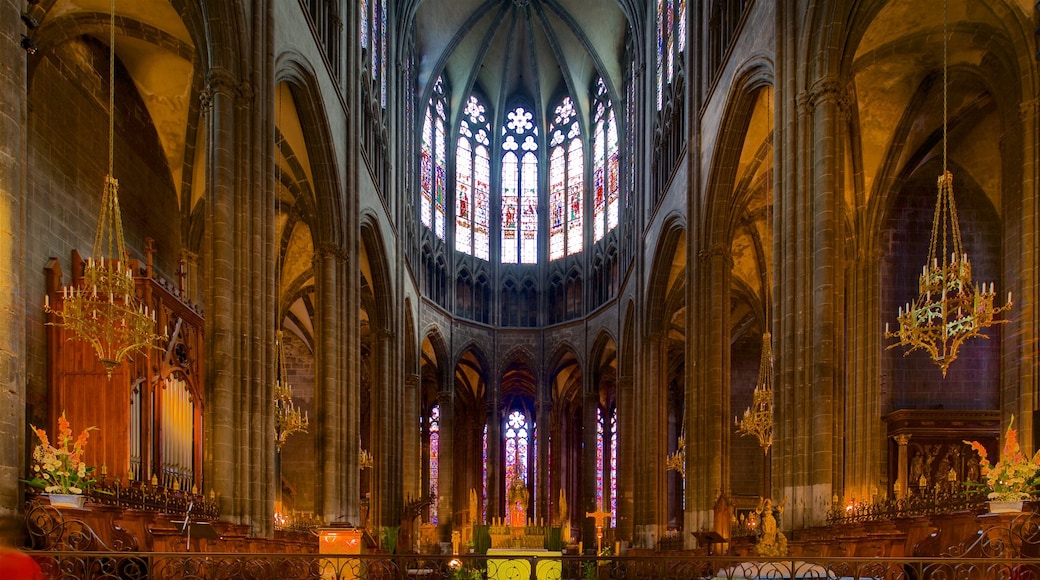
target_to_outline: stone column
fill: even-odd
[[[882,392],[881,359],[886,343],[877,323],[881,319],[879,267],[881,256],[879,252],[863,250],[848,267],[848,276],[844,285],[849,319],[845,362],[848,385],[846,395],[846,413],[849,421],[845,429],[845,436],[856,444],[846,446],[847,452],[844,474],[844,496],[849,497],[866,498],[875,495],[870,491],[887,487],[883,479],[887,477],[886,452],[887,445],[884,424],[880,419],[883,407]]]
[[[1040,446],[1040,375],[1038,356],[1040,345],[1040,314],[1037,309],[1037,303],[1040,298],[1040,253],[1038,247],[1040,232],[1040,204],[1037,199],[1040,188],[1040,151],[1036,142],[1040,135],[1040,98],[1033,98],[1020,104],[1019,114],[1021,122],[1021,157],[1006,153],[1007,163],[1020,163],[1021,178],[1020,239],[1004,238],[1005,265],[1016,263],[1013,252],[1020,252],[1019,265],[1015,272],[1008,272],[1005,266],[1004,281],[1019,280],[1019,285],[1013,288],[1009,286],[1002,290],[1014,292],[1014,309],[1006,316],[1012,320],[1001,333],[1004,353],[1015,352],[1021,376],[1017,381],[1006,373],[1002,373],[1003,389],[1019,398],[1019,413],[1022,419],[1023,449],[1035,452]],[[1012,397],[1001,395],[1005,405]],[[1010,205],[1012,200],[1001,201]]]
[[[732,260],[728,246],[719,243],[699,252],[697,264],[698,275],[697,294],[688,306],[704,323],[691,326],[690,333],[697,333],[697,337],[688,337],[688,341],[698,345],[693,362],[686,365],[687,386],[685,396],[686,420],[687,486],[686,492],[687,508],[686,523],[694,529],[710,528],[714,519],[714,504],[720,494],[729,492],[729,457],[732,428],[730,424],[730,359],[729,312]]]
[[[585,372],[582,376],[582,388],[583,394],[582,417],[583,430],[582,435],[583,448],[581,457],[582,467],[581,495],[580,510],[582,537],[585,546],[594,546],[596,529],[594,521],[590,518],[584,517],[584,514],[601,511],[597,500],[596,493],[597,449],[597,421],[598,395],[593,387],[591,373]]]
[[[635,444],[640,431],[636,426],[634,407],[633,380],[632,376],[619,376],[617,380],[618,437],[617,484],[619,495],[617,502],[616,538],[632,541],[633,537],[635,471],[642,467],[635,462]]]
[[[496,517],[503,517],[502,508],[502,469],[502,423],[503,419],[501,409],[501,380],[497,373],[491,376],[487,386],[490,398],[486,411],[488,460],[487,471],[487,513],[488,521]]]
[[[205,217],[207,234],[203,244],[207,313],[206,336],[206,382],[210,398],[206,401],[205,438],[207,445],[204,491],[215,491],[224,517],[237,523],[249,524],[253,533],[262,536],[273,533],[274,467],[273,393],[275,349],[271,314],[274,310],[273,241],[273,179],[266,179],[258,168],[273,167],[273,150],[249,146],[256,141],[274,143],[271,119],[260,113],[253,86],[239,82],[229,70],[216,68],[207,72],[202,109],[207,132]],[[260,126],[271,128],[270,140],[259,130]],[[271,155],[260,159],[255,150],[264,151]]]
[[[897,500],[906,498],[908,487],[908,443],[911,438],[909,434],[894,435],[894,438],[898,445],[897,474],[897,480],[894,486],[894,493]]]
[[[550,485],[549,442],[551,430],[551,415],[552,403],[544,398],[544,393],[536,405],[535,412],[536,416],[537,434],[536,446],[537,452],[536,479],[537,487],[535,491],[536,503],[532,518],[544,518],[547,525],[552,522],[552,514],[550,507],[557,498],[551,496]],[[539,388],[538,392],[542,393],[545,389]]]
[[[402,446],[402,486],[405,497],[418,498],[426,494],[427,489],[423,487],[421,458],[425,456],[421,453],[420,444],[428,440],[419,433],[421,423],[420,414],[420,377],[408,368],[404,375],[404,390],[401,407],[403,437]]]
[[[636,473],[635,521],[644,528],[646,542],[656,542],[666,523],[667,511],[667,479],[664,464],[667,447],[667,337],[664,331],[658,331],[647,337],[644,344],[646,355],[645,395],[637,413],[643,426],[637,436],[636,453],[639,463]]]
[[[372,484],[372,512],[376,526],[394,526],[399,524],[403,501],[401,483],[401,437],[400,390],[394,380],[392,369],[395,359],[395,334],[390,331],[384,330],[376,333],[373,354],[373,375],[372,396],[373,414],[372,418],[374,466]]]
[[[345,314],[348,310],[345,306],[346,278],[349,262],[346,252],[331,243],[318,246],[314,261],[316,278],[315,346],[316,380],[315,439],[319,471],[315,484],[315,496],[318,501],[317,512],[329,522],[360,524],[357,437],[359,421],[358,411],[360,396],[358,383],[346,381],[343,352],[346,341],[342,341]]]
[[[464,482],[465,478],[455,478],[455,446],[454,435],[456,431],[453,391],[447,389],[447,380],[442,377],[437,397],[440,412],[439,466],[437,507],[439,535],[442,541],[447,541],[453,528],[464,523],[455,521],[456,508],[454,499],[467,496],[468,490],[456,490],[456,481]],[[469,514],[471,523],[479,518],[479,514]],[[468,505],[464,502],[460,505]]]
[[[0,516],[13,515],[23,508],[20,479],[26,475],[24,460],[26,448],[34,444],[32,440],[26,441],[26,388],[25,351],[26,303],[37,304],[36,297],[26,295],[26,287],[42,288],[41,264],[34,264],[32,269],[26,268],[22,228],[23,206],[25,202],[27,175],[25,168],[27,161],[25,128],[27,123],[26,95],[26,66],[28,55],[19,45],[24,27],[16,16],[24,3],[9,0],[1,4],[5,16],[0,23],[0,65],[0,100],[5,104],[0,109],[0,193],[0,285],[3,290],[0,294],[0,327],[5,330],[0,336],[0,408],[7,409],[0,417],[0,432],[5,433],[4,442],[0,447]],[[28,271],[34,273],[40,281],[39,285],[26,285],[22,275]],[[42,306],[34,307],[42,324]]]

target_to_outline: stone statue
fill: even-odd
[[[565,544],[569,544],[571,539],[571,527],[569,517],[569,512],[564,491],[562,487],[559,494],[557,523],[561,528],[561,541]]]
[[[779,530],[779,517],[783,513],[786,498],[779,505],[774,506],[770,498],[760,499],[759,505],[756,511],[759,518],[759,538],[755,548],[756,555],[763,557],[785,557],[787,552],[787,537]]]
[[[468,505],[469,509],[469,519],[472,525],[476,525],[480,523],[479,521],[480,513],[478,509],[477,497],[476,494],[475,489],[471,488],[469,491]]]

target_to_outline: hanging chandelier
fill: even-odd
[[[92,346],[110,378],[114,369],[126,358],[155,347],[160,336],[155,333],[156,313],[136,297],[136,285],[125,246],[118,199],[118,181],[113,177],[114,153],[115,37],[115,0],[111,1],[110,15],[109,112],[108,173],[105,178],[99,221],[91,256],[84,261],[82,279],[62,288],[60,304],[51,305],[49,295],[45,295],[44,311],[56,316],[57,320],[47,323],[64,328],[71,333],[70,339],[76,338],[88,343]]]
[[[279,330],[276,334],[276,338],[278,377],[274,388],[275,404],[275,423],[276,447],[279,452],[289,436],[298,432],[306,432],[309,425],[309,416],[294,406],[291,386],[288,384],[282,347],[282,339],[283,333]]]
[[[944,1],[943,40],[943,106],[942,173],[937,180],[938,192],[932,227],[928,257],[920,275],[918,297],[898,309],[899,330],[890,332],[886,323],[885,337],[899,340],[886,348],[907,347],[904,356],[918,349],[927,351],[934,363],[940,367],[945,379],[949,365],[957,358],[959,347],[968,339],[977,337],[988,338],[981,331],[993,325],[1009,322],[997,316],[1010,309],[1013,304],[1010,291],[1005,305],[997,307],[993,304],[996,296],[993,283],[977,285],[972,279],[971,264],[963,247],[954,198],[952,173],[947,170],[948,74],[947,6]]]
[[[763,334],[763,340],[758,382],[754,390],[752,404],[744,412],[743,416],[739,421],[735,416],[734,423],[739,435],[753,436],[757,439],[764,452],[768,453],[773,440],[773,401],[771,336],[768,332]]]
[[[685,481],[686,474],[685,440],[684,436],[680,436],[677,441],[677,446],[676,451],[666,457],[665,468],[670,471],[676,471],[679,475],[681,479]]]

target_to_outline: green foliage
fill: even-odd
[[[486,554],[488,549],[491,547],[491,539],[488,526],[484,525],[480,525],[478,526],[473,526],[473,540],[475,552],[482,554]]]
[[[392,554],[395,553],[398,536],[400,530],[400,526],[386,526],[381,528],[380,533],[380,547],[388,552]]]

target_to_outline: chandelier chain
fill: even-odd
[[[937,183],[938,188],[927,260],[920,274],[918,297],[898,309],[899,330],[890,333],[886,325],[884,337],[899,339],[887,348],[907,347],[904,356],[918,349],[924,349],[946,377],[949,366],[957,357],[960,346],[968,339],[977,337],[988,338],[982,331],[991,326],[1009,321],[998,316],[1012,307],[1011,292],[1005,305],[996,307],[994,284],[977,284],[972,278],[971,263],[963,247],[953,188],[953,177],[948,168],[949,47],[948,20],[948,0],[944,0],[943,12],[942,159],[942,172]]]

